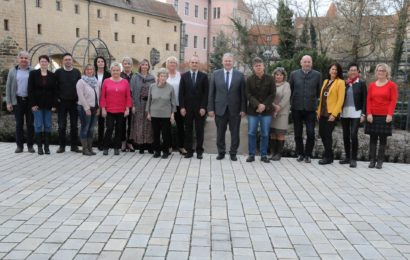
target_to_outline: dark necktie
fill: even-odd
[[[229,71],[226,72],[225,85],[226,89],[229,90]]]
[[[191,77],[192,81],[192,84],[195,89],[195,72],[192,73],[192,79]]]

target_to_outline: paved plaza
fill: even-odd
[[[118,156],[84,156],[70,152],[55,154],[56,147],[52,147],[52,155],[14,154],[15,143],[0,143],[0,258],[9,259],[185,259],[350,259],[410,259],[410,165],[386,163],[382,170],[367,169],[367,162],[359,162],[356,170],[336,163],[328,166],[319,166],[316,159],[311,164],[299,163],[293,158],[283,158],[280,162],[262,163],[258,160],[253,163],[246,163],[244,155],[239,156],[239,161],[233,163],[228,159],[217,161],[214,155],[205,154],[204,160],[186,159],[175,153],[168,159],[154,159],[150,154],[125,153]]]

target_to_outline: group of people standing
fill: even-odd
[[[310,163],[315,142],[315,123],[319,122],[319,132],[324,148],[323,158],[318,163],[323,165],[333,163],[332,133],[338,119],[342,122],[345,157],[339,163],[357,167],[358,133],[360,124],[365,123],[365,132],[370,135],[370,167],[382,168],[387,137],[392,134],[392,118],[397,100],[397,85],[390,80],[390,67],[385,64],[378,64],[375,70],[376,80],[367,87],[365,81],[360,78],[359,66],[353,63],[348,66],[348,79],[344,81],[342,67],[337,63],[332,63],[323,82],[321,73],[312,69],[313,64],[311,56],[303,56],[300,62],[301,68],[290,73],[289,80],[285,68],[277,67],[271,75],[266,74],[263,60],[257,57],[252,61],[253,74],[246,79],[243,73],[234,69],[234,57],[230,52],[223,55],[222,62],[223,68],[213,72],[209,80],[207,75],[199,70],[199,59],[194,55],[189,61],[189,70],[181,75],[178,71],[178,59],[170,56],[166,61],[166,68],[159,69],[156,75],[152,75],[149,60],[143,59],[138,66],[138,72],[132,72],[133,60],[126,56],[121,63],[113,62],[108,70],[104,57],[96,57],[93,64],[86,65],[83,74],[73,66],[72,54],[63,54],[63,66],[54,72],[48,71],[50,60],[45,54],[39,57],[40,69],[32,70],[29,65],[29,53],[23,51],[18,54],[18,64],[9,71],[6,86],[7,110],[15,113],[17,153],[23,152],[23,125],[26,120],[28,152],[35,153],[33,146],[35,139],[38,146],[38,154],[50,154],[49,144],[52,125],[51,115],[53,111],[58,111],[59,154],[65,152],[67,117],[70,116],[70,131],[71,151],[80,152],[88,156],[97,154],[93,151],[94,129],[98,123],[97,147],[106,155],[112,146],[115,156],[122,151],[136,151],[153,153],[155,158],[168,158],[173,143],[185,158],[192,158],[195,152],[198,159],[203,159],[204,128],[206,116],[214,117],[217,128],[217,160],[223,160],[226,154],[225,135],[228,125],[231,134],[230,159],[236,161],[240,139],[239,135],[241,119],[247,115],[248,123],[248,143],[249,155],[246,162],[255,162],[258,134],[260,138],[259,149],[262,163],[281,159],[288,127],[289,113],[293,118],[297,161]],[[82,146],[82,152],[78,147],[78,116],[81,123],[79,138]],[[176,140],[172,140],[171,124],[176,124]],[[303,142],[303,130],[306,125],[306,143]],[[376,157],[378,139],[380,143]],[[194,135],[196,146],[194,150]]]

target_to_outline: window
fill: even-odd
[[[42,33],[42,25],[41,24],[37,24],[37,32],[40,36]]]
[[[135,24],[135,17],[132,17],[131,19],[131,23],[134,24]]]
[[[215,47],[216,45],[216,38],[214,35],[212,38],[212,46]]]
[[[177,26],[175,24],[174,28],[174,32],[177,32]]]
[[[150,20],[147,20],[147,27],[150,27]]]
[[[147,37],[147,45],[150,45],[150,37]]]
[[[80,28],[76,28],[76,37],[79,38],[80,36]]]
[[[135,35],[132,35],[131,38],[131,42],[134,43],[135,43]]]
[[[56,9],[57,11],[61,11],[62,10],[61,1],[60,0],[56,0]]]
[[[213,8],[213,18],[215,19],[219,19],[220,17],[220,7],[216,8]]]
[[[185,2],[185,5],[184,14],[188,16],[189,14],[189,3],[187,2]]]
[[[114,35],[114,40],[117,41],[118,41],[118,32],[115,32]]]
[[[117,21],[118,21],[118,14],[116,12],[114,15],[114,20]]]
[[[184,37],[184,47],[188,47],[188,34],[185,34]]]
[[[9,31],[9,20],[8,19],[4,19],[4,29],[5,31]]]
[[[97,38],[100,38],[101,36],[101,31],[99,29],[97,32]]]
[[[35,6],[38,8],[41,8],[41,0],[36,0],[35,2]]]
[[[101,18],[101,10],[99,9],[97,9],[97,18]]]
[[[272,36],[271,35],[267,35],[266,38],[266,39],[269,44],[272,40]]]
[[[194,48],[197,48],[197,43],[198,37],[196,36],[194,36]]]
[[[178,10],[179,5],[179,1],[178,0],[174,0],[174,4],[173,5],[176,10]]]
[[[174,51],[177,51],[177,44],[174,44]]]
[[[198,5],[195,5],[195,17],[198,17],[199,8]]]
[[[79,14],[80,13],[79,9],[79,5],[77,4],[75,4],[74,7],[75,14]]]
[[[207,39],[205,36],[203,39],[203,49],[207,49]]]
[[[204,20],[207,20],[208,16],[208,8],[204,8]]]
[[[169,43],[166,43],[166,51],[169,51]]]

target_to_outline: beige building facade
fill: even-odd
[[[150,59],[154,48],[157,59],[157,67],[161,66],[170,55],[180,57],[181,27],[181,20],[172,5],[151,0],[0,0],[0,15],[3,25],[0,31],[0,72],[11,67],[15,61],[14,57],[19,50],[30,50],[33,55],[33,64],[37,63],[35,59],[39,54],[47,54],[57,60],[63,51],[72,52],[77,66],[80,67],[85,63],[92,61],[97,54],[110,55],[111,61],[121,61],[124,56],[129,56],[137,63],[144,58]]]

